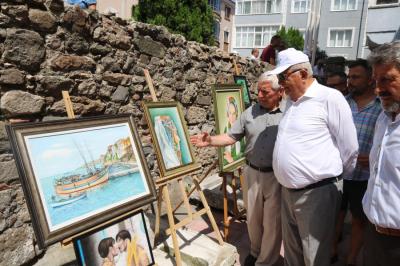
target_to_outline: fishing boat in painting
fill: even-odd
[[[54,208],[61,207],[65,205],[73,203],[77,201],[86,197],[88,193],[84,192],[82,193],[75,195],[77,196],[73,196],[69,195],[68,197],[63,197],[57,196],[59,197],[53,196],[52,199],[51,206]]]

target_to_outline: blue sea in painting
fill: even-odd
[[[139,172],[130,173],[130,174],[112,177],[102,186],[87,191],[86,196],[74,202],[62,206],[56,207],[51,207],[52,197],[56,194],[54,183],[55,177],[49,177],[41,179],[40,182],[43,189],[46,205],[51,223],[52,226],[56,226],[62,223],[89,213],[104,207],[111,205],[140,194],[146,191],[146,186]],[[114,175],[121,171],[121,166],[114,166],[116,165],[108,167],[109,175],[113,176]],[[79,169],[68,173],[68,175],[75,174],[84,174],[84,169]]]
[[[25,137],[35,177],[39,190],[43,208],[46,214],[46,218],[50,231],[56,230],[112,208],[120,206],[124,203],[134,200],[149,193],[149,191],[142,167],[138,165],[139,160],[137,150],[132,138],[130,128],[126,122],[120,124],[33,135]]]

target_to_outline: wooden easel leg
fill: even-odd
[[[179,185],[182,195],[185,206],[186,207],[189,219],[192,220],[193,218],[192,213],[192,209],[190,205],[188,197],[185,189],[184,184],[182,179],[179,179],[178,181]]]
[[[177,238],[175,225],[172,208],[168,189],[166,184],[162,188],[162,193],[166,204],[167,210],[167,214],[171,233],[173,244],[175,256],[175,258],[177,266],[182,266],[181,257],[178,240]]]
[[[154,235],[155,233],[155,239],[158,237],[160,229],[160,225],[161,207],[162,207],[163,187],[166,185],[164,185],[160,187],[158,192],[157,207],[156,217],[155,224],[155,230]],[[156,241],[154,241],[154,246],[156,243]]]
[[[233,196],[233,202],[234,204],[233,209],[234,207],[233,212],[235,217],[238,216],[239,212],[237,202],[237,196],[236,192],[237,188],[236,181],[236,177],[233,172],[231,176],[232,180],[232,184]]]
[[[200,196],[200,198],[204,207],[206,210],[207,214],[212,226],[215,233],[218,241],[221,246],[222,244],[223,246],[224,242],[222,238],[218,227],[216,223],[210,208],[205,197],[203,192],[196,177],[194,177],[193,180],[197,190]]]
[[[227,187],[226,189],[227,183],[227,177],[225,173],[222,175],[223,183],[222,181],[223,197],[223,218],[224,236],[224,240],[227,241],[229,232],[229,227],[228,210],[228,206]]]

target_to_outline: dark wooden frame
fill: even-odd
[[[148,230],[146,222],[144,215],[144,213],[141,209],[141,211],[135,212],[128,216],[124,217],[124,218],[113,221],[111,224],[107,224],[89,232],[82,235],[77,238],[73,238],[73,242],[75,253],[77,259],[78,265],[83,266],[82,261],[79,250],[77,246],[77,241],[81,239],[85,238],[102,230],[109,227],[114,226],[114,225],[124,221],[124,220],[129,219],[134,216],[140,213],[142,218],[146,235],[148,247],[149,247],[151,259],[153,261],[148,265],[155,265],[155,261],[153,252],[152,251],[152,246],[150,242],[150,239]]]
[[[9,136],[26,201],[32,221],[33,228],[36,236],[39,247],[43,248],[57,242],[85,231],[120,216],[122,217],[141,207],[154,201],[156,198],[155,186],[150,174],[133,117],[129,115],[116,115],[114,116],[101,116],[89,118],[84,118],[63,120],[35,123],[26,123],[7,125],[6,129]],[[128,123],[139,156],[138,161],[141,165],[144,173],[146,182],[149,190],[148,194],[141,197],[116,206],[111,209],[93,215],[51,232],[48,225],[48,221],[44,212],[44,206],[38,191],[38,186],[33,171],[31,161],[28,155],[27,147],[23,137],[38,134],[55,132],[116,124]]]

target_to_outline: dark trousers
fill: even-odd
[[[378,233],[372,223],[368,222],[366,229],[364,245],[364,266],[400,266],[400,237],[396,236],[391,236],[384,234]]]

